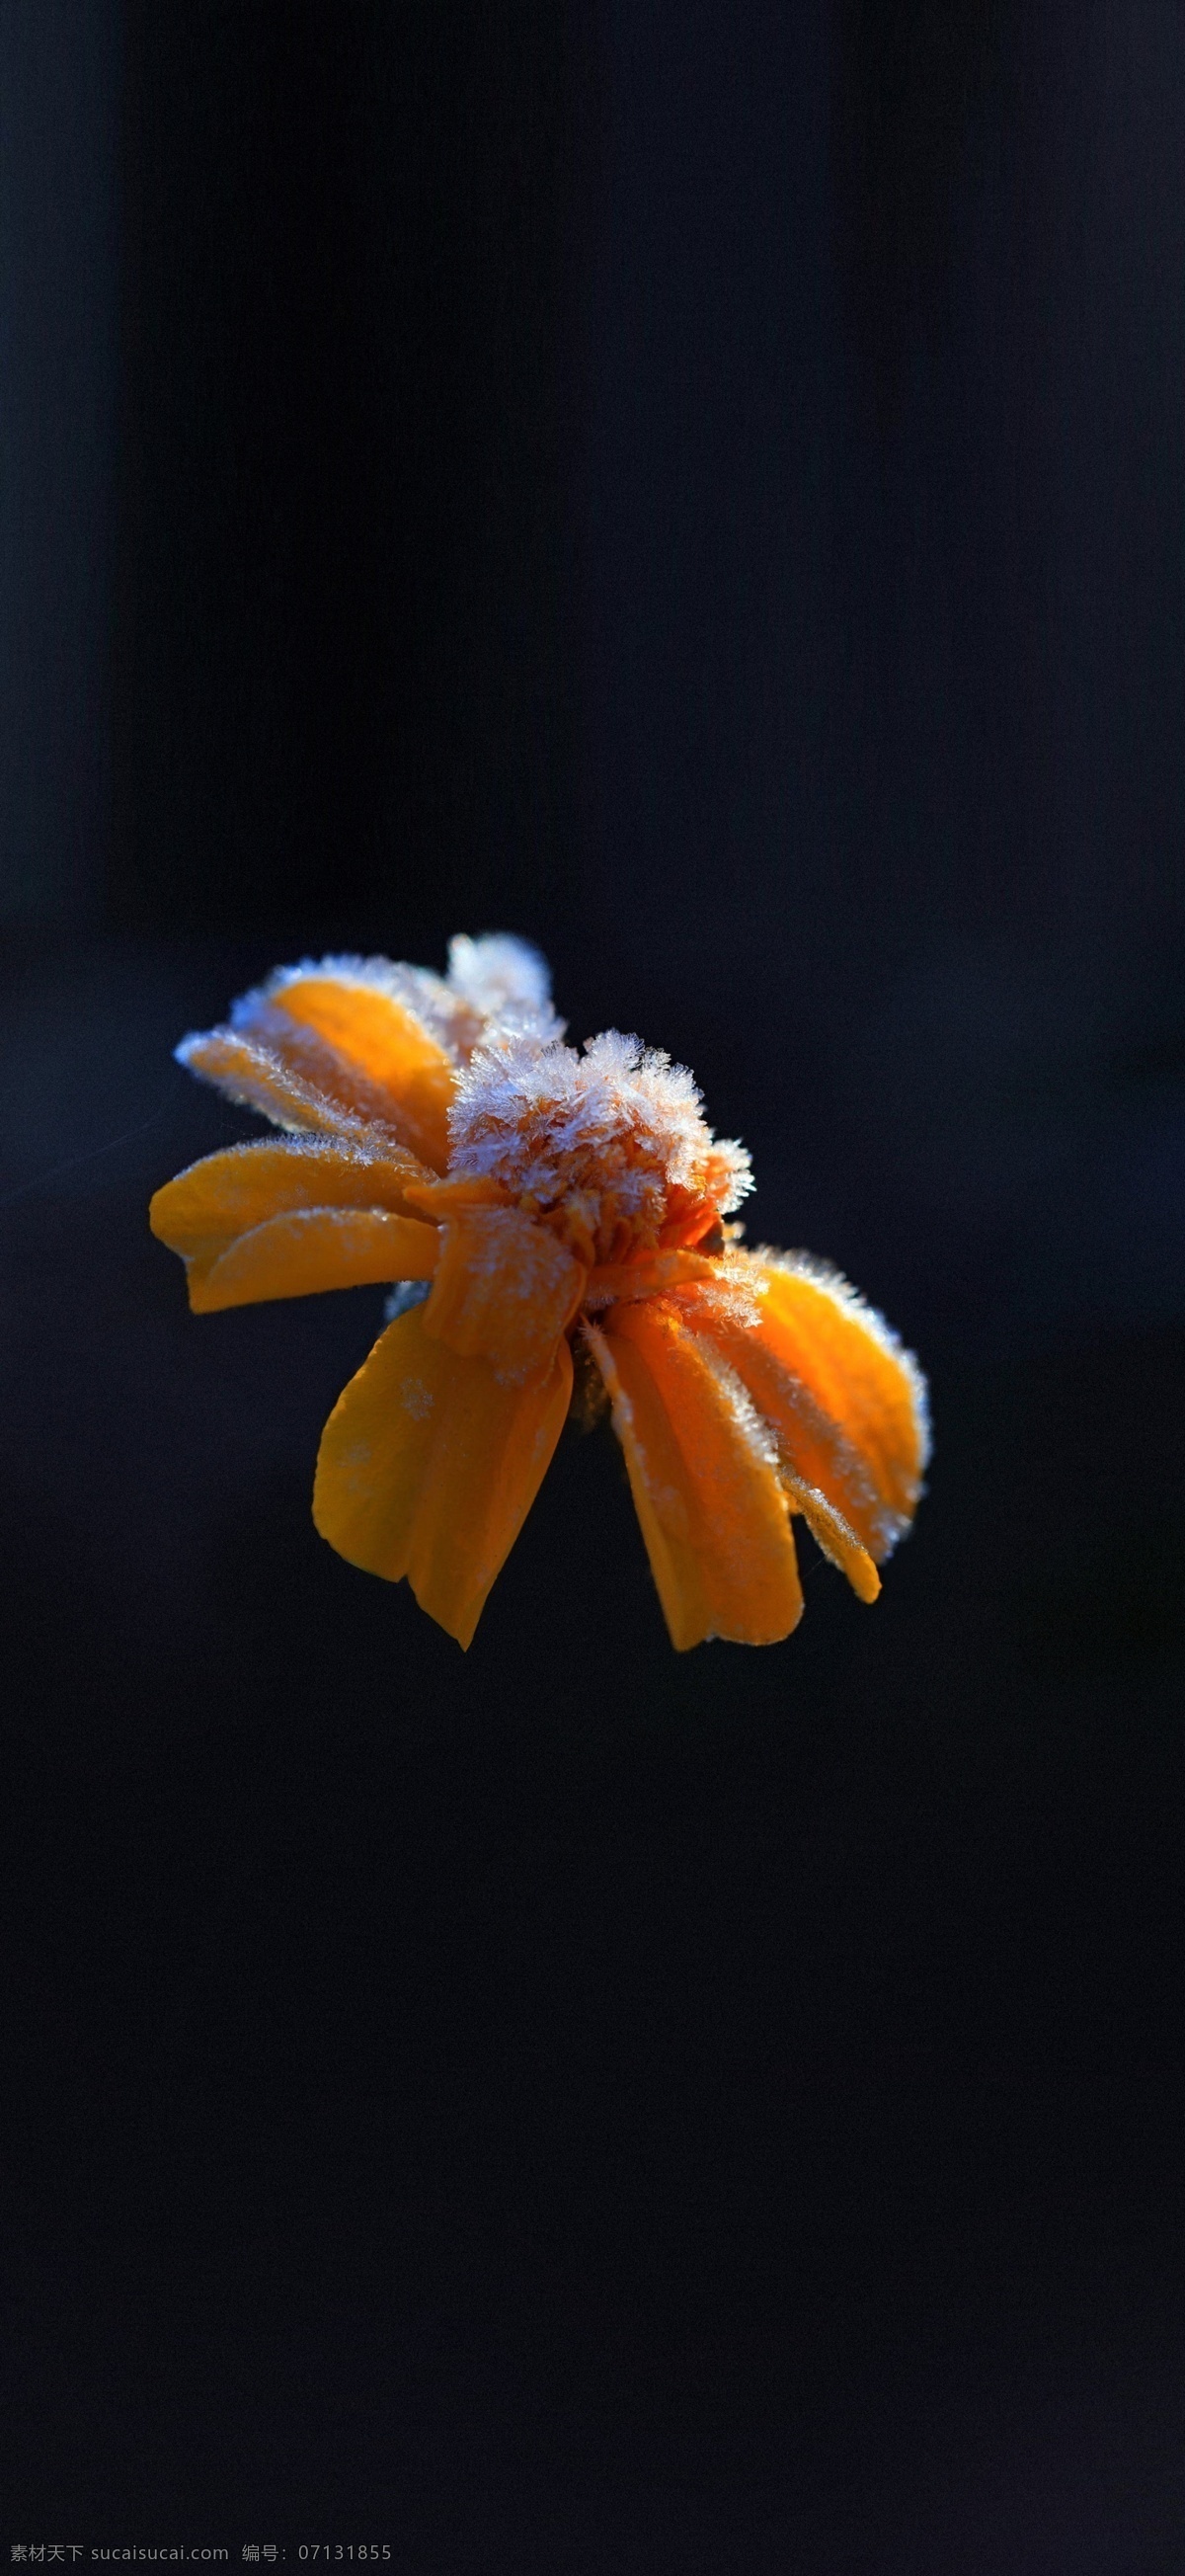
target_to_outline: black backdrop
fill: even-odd
[[[974,0],[482,6],[11,5],[28,42],[9,92],[10,197],[49,264],[15,303],[39,356],[17,454],[32,501],[91,419],[109,427],[76,541],[7,553],[50,638],[19,703],[33,819],[5,804],[17,874],[4,1002],[5,2007],[3,2156],[11,2544],[390,2544],[396,2571],[770,2570],[770,2576],[1139,2576],[1185,2564],[1181,1258],[1185,1235],[1181,733],[1185,22],[1168,0],[1024,9]],[[378,1291],[197,1321],[143,1217],[154,1184],[249,1124],[185,1081],[168,1049],[268,966],[328,943],[440,962],[450,931],[510,926],[546,947],[575,1036],[616,1022],[693,1063],[717,1126],[755,1149],[754,1233],[837,1259],[920,1350],[935,1389],[932,1491],[871,1615],[815,1560],[802,1630],[782,1649],[669,1651],[611,1440],[570,1435],[468,1655],[316,1541],[307,1504],[319,1425],[379,1325]],[[110,191],[58,106],[81,75],[111,106]],[[70,652],[92,616],[96,682],[69,695]],[[74,315],[113,312],[108,362]],[[109,38],[103,92],[81,28]]]

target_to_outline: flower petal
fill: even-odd
[[[869,1605],[878,1598],[881,1590],[881,1580],[874,1562],[846,1521],[818,1490],[793,1475],[783,1465],[780,1470],[781,1480],[791,1499],[791,1508],[801,1512],[822,1551],[845,1575],[860,1599]]]
[[[445,1043],[428,1028],[404,995],[372,970],[327,960],[323,966],[294,969],[236,1007],[235,1024],[249,1036],[256,1032],[299,1071],[307,1060],[314,1081],[326,1081],[328,1064],[333,1065],[333,1096],[377,1111],[434,1169],[443,1170],[448,1158],[447,1115],[456,1081],[456,1064]],[[310,1038],[317,1051],[315,1060],[309,1052]]]
[[[884,1559],[907,1526],[919,1493],[926,1448],[924,1389],[915,1365],[882,1324],[841,1282],[806,1268],[783,1267],[771,1258],[733,1253],[721,1288],[683,1290],[679,1300],[688,1320],[738,1376],[775,1434],[790,1478],[818,1491],[876,1562]]]
[[[421,1221],[376,1209],[313,1208],[277,1216],[242,1235],[215,1259],[192,1259],[186,1264],[190,1301],[194,1312],[211,1312],[246,1303],[287,1298],[357,1285],[432,1277],[441,1241],[436,1229]]]
[[[379,1101],[360,1101],[356,1090],[335,1082],[335,1066],[323,1049],[319,1060],[314,1043],[297,1049],[295,1030],[287,1030],[294,1043],[283,1053],[284,1026],[276,1026],[268,1043],[258,1032],[249,1037],[227,1027],[188,1036],[175,1050],[178,1060],[233,1101],[256,1110],[282,1128],[299,1133],[344,1134],[354,1142],[365,1143],[377,1127],[382,1141],[396,1148],[400,1142],[394,1129],[381,1119]]]
[[[351,1563],[394,1581],[407,1577],[419,1604],[464,1646],[468,1646],[489,1591],[511,1548],[551,1459],[569,1405],[573,1365],[566,1341],[560,1341],[545,1379],[513,1388],[498,1379],[486,1360],[460,1356],[424,1330],[425,1309],[418,1306],[391,1324],[340,1398],[322,1436],[314,1495],[314,1520],[322,1535]]]
[[[587,1273],[552,1232],[515,1209],[486,1207],[457,1208],[442,1224],[440,1264],[425,1312],[425,1329],[460,1354],[487,1358],[500,1376],[511,1383],[548,1369],[555,1345],[578,1307]]]
[[[591,1312],[615,1303],[648,1298],[678,1285],[699,1281],[711,1283],[716,1264],[694,1252],[676,1248],[663,1250],[617,1264],[598,1263],[590,1270],[585,1303]]]
[[[929,1425],[925,1382],[915,1361],[875,1310],[869,1307],[838,1273],[799,1255],[768,1260],[755,1255],[764,1276],[763,1337],[804,1377],[868,1461],[885,1509],[905,1524],[916,1507],[929,1451]]]
[[[609,1330],[586,1324],[587,1337],[606,1381],[642,1530],[672,1641],[681,1650],[714,1635],[746,1643],[775,1642],[789,1633],[801,1615],[802,1599],[788,1510],[778,1474],[757,1427],[669,1301],[614,1308]]]
[[[152,1231],[182,1257],[214,1260],[240,1236],[274,1216],[301,1209],[355,1206],[405,1212],[404,1186],[421,1178],[423,1168],[409,1153],[367,1153],[344,1143],[331,1144],[311,1141],[241,1144],[205,1157],[154,1193],[149,1214]]]

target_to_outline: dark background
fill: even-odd
[[[0,0],[0,868],[3,872],[4,1980],[2,2187],[8,2543],[390,2542],[394,2575],[1153,2576],[1185,2566],[1184,1244],[1185,14],[1175,0],[800,0],[433,0]],[[783,1649],[669,1651],[612,1440],[569,1436],[466,1659],[407,1596],[351,1571],[315,1538],[307,1506],[320,1423],[380,1324],[378,1291],[196,1321],[143,1213],[153,1185],[249,1125],[171,1065],[170,1046],[276,961],[354,944],[437,964],[456,928],[514,927],[547,949],[573,1033],[634,1026],[696,1066],[715,1124],[755,1150],[754,1233],[839,1260],[930,1369],[937,1443],[929,1497],[872,1616],[814,1559],[803,1628]]]

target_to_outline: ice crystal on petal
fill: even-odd
[[[918,1474],[923,1474],[930,1460],[932,1446],[928,1383],[913,1353],[907,1349],[883,1315],[863,1297],[839,1269],[806,1251],[784,1252],[762,1245],[757,1256],[771,1268],[809,1279],[858,1322],[860,1326],[901,1369],[909,1386],[918,1426],[919,1448]]]
[[[459,1064],[467,1063],[476,1045],[496,1028],[528,1030],[544,1042],[563,1035],[563,1026],[550,1007],[550,979],[545,961],[525,943],[508,935],[496,934],[475,940],[461,934],[450,942],[448,975],[445,979],[430,970],[379,956],[331,955],[277,971],[235,1004],[230,1025],[243,1034],[264,1033],[275,1009],[284,1010],[286,991],[308,978],[332,978],[336,983],[387,995],[415,1018]]]
[[[700,1345],[701,1353],[713,1378],[721,1391],[738,1434],[754,1454],[765,1465],[777,1471],[780,1463],[777,1439],[770,1424],[761,1414],[738,1374],[707,1341]]]
[[[393,1322],[417,1306],[426,1302],[431,1293],[432,1280],[406,1280],[394,1283],[384,1302],[383,1313],[386,1324]]]
[[[331,954],[320,960],[306,959],[296,966],[277,970],[263,985],[249,992],[233,1006],[231,1026],[246,1032],[266,1021],[271,1009],[283,1009],[286,990],[310,978],[331,978],[342,985],[384,993],[412,1012],[421,1025],[451,1052],[456,1054],[458,1033],[469,1030],[472,1015],[459,995],[433,971],[376,956],[367,958],[349,954]]]
[[[461,933],[449,942],[448,985],[483,1021],[483,1035],[489,1034],[492,1025],[534,1034],[543,1042],[563,1037],[565,1024],[557,1019],[551,1007],[549,968],[541,955],[526,943],[509,934],[491,934],[475,939]]]

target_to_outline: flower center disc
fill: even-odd
[[[687,1242],[738,1205],[750,1185],[748,1158],[742,1147],[713,1140],[692,1075],[660,1051],[644,1049],[638,1040],[611,1030],[590,1041],[583,1054],[557,1040],[520,1032],[494,1033],[476,1050],[460,1077],[449,1117],[450,1177],[492,1180],[526,1213],[546,1223],[588,1265],[624,1260],[672,1241]]]

